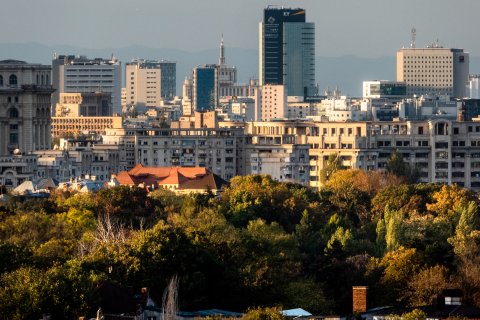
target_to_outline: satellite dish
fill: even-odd
[[[15,150],[14,148],[13,154],[16,155],[20,155],[21,154],[21,150],[17,148]]]

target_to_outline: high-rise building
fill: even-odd
[[[218,65],[201,65],[195,67],[193,71],[192,101],[193,111],[198,112],[211,111],[215,109],[218,104],[219,96],[219,69]]]
[[[305,9],[299,9],[281,8],[269,6],[264,11],[263,21],[259,24],[259,84],[280,85],[286,85],[288,96],[312,96],[316,93],[315,80],[315,23],[306,22]]]
[[[56,90],[52,96],[52,105],[55,107],[60,98],[60,93],[88,93],[95,92],[110,93],[113,107],[113,114],[121,114],[121,64],[114,56],[110,59],[104,59],[100,58],[90,59],[84,56],[62,55],[55,54],[52,61],[52,82],[53,86]]]
[[[469,78],[469,54],[462,49],[444,48],[436,44],[423,48],[417,48],[413,47],[400,49],[397,53],[397,81],[405,82],[407,86],[407,96],[427,94],[434,95],[447,95],[459,98],[464,98],[466,91],[466,85]]]
[[[176,90],[176,62],[163,61],[143,60],[138,59],[126,64],[125,70],[126,84],[126,102],[127,106],[150,107],[160,106],[163,98],[171,99],[175,96]]]

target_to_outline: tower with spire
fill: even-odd
[[[231,67],[227,65],[226,66],[225,50],[223,34],[222,34],[220,46],[219,67],[219,83],[220,87],[224,87],[231,86],[235,85],[237,81],[237,72],[236,67]]]

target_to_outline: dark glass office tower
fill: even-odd
[[[273,7],[269,6],[264,11],[263,20],[260,24],[259,36],[259,76],[260,84],[286,85],[288,95],[295,95],[300,96],[313,95],[315,88],[315,28],[314,23],[307,23],[304,9],[293,9],[280,7]]]
[[[218,103],[218,65],[202,65],[194,67],[193,76],[193,107],[196,113],[197,112],[214,111]]]

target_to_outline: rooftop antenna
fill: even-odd
[[[410,46],[411,48],[415,48],[416,44],[415,45],[416,39],[416,31],[415,27],[412,27],[411,32],[411,42]]]
[[[220,60],[219,58],[220,65],[225,65],[225,53],[224,42],[223,33],[221,37],[220,54]]]

